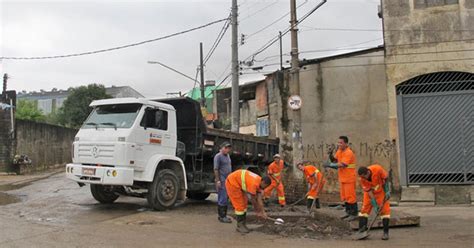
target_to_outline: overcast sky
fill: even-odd
[[[7,57],[26,57],[60,55],[91,51],[129,44],[162,36],[205,24],[215,20],[227,17],[230,12],[231,0],[199,1],[193,0],[165,1],[11,1],[1,0],[1,55]],[[199,60],[199,42],[203,42],[205,55],[224,24],[219,23],[212,26],[176,37],[139,46],[104,53],[71,58],[38,60],[1,60],[1,72],[10,74],[9,89],[32,91],[61,89],[92,83],[121,86],[129,85],[146,96],[164,96],[167,92],[188,91],[195,85],[192,81],[158,65],[147,64],[147,60],[156,60],[194,77]],[[341,51],[342,47],[359,48],[377,46],[383,43],[382,32],[372,31],[368,32],[332,30],[315,30],[315,28],[344,29],[381,29],[381,20],[377,15],[378,0],[329,0],[326,4],[300,24],[299,43],[301,53],[300,58],[310,59],[349,51]],[[239,34],[249,35],[263,28],[289,12],[289,0],[239,0]],[[229,65],[231,56],[229,28],[216,51],[205,67],[205,80],[222,80],[230,71]],[[239,47],[239,57],[242,61],[289,25],[289,15],[280,21],[246,39],[246,43]],[[279,63],[279,48],[277,43],[255,58],[255,66]],[[302,16],[318,4],[318,0],[298,0],[298,17]],[[258,73],[241,75],[241,83],[261,77]],[[289,53],[290,40],[289,34],[283,38],[283,53]],[[278,65],[264,66],[263,73],[277,69]],[[323,52],[304,52],[312,50],[331,50]],[[287,55],[284,60],[290,60]]]

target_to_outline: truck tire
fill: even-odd
[[[186,194],[187,198],[191,198],[189,199],[195,200],[202,201],[207,199],[210,195],[210,193],[206,193],[192,192],[187,192]]]
[[[178,178],[174,171],[169,169],[165,169],[158,171],[155,175],[153,182],[149,184],[147,199],[150,206],[154,209],[160,211],[162,211],[173,208],[178,198],[178,194],[180,190],[180,187]]]
[[[112,203],[119,198],[119,195],[114,192],[111,187],[103,186],[105,185],[94,184],[90,184],[90,189],[93,197],[99,202],[105,204],[110,204]]]

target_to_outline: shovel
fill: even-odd
[[[319,185],[318,186],[317,191],[317,195],[319,195],[319,194],[323,188],[326,181],[325,180],[324,174],[321,179],[321,181]],[[316,200],[317,199],[314,199],[310,208],[309,213],[312,219],[313,218],[315,217],[315,213],[313,212]]]
[[[369,237],[370,234],[369,233],[372,227],[377,219],[380,215],[383,207],[384,205],[387,200],[384,200],[375,217],[370,224],[367,230],[362,232],[358,232],[352,235],[352,240],[361,240],[366,238]]]
[[[283,225],[285,223],[283,219],[279,218],[273,219],[275,218],[267,217],[267,220],[273,221],[275,225]]]
[[[290,209],[295,210],[294,207],[299,203],[304,200],[305,200],[308,195],[308,193],[306,193],[304,197],[289,205],[288,205]]]

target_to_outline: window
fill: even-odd
[[[163,110],[150,108],[147,108],[144,115],[140,125],[147,128],[152,128],[162,130],[167,130],[168,128],[168,112]]]
[[[133,124],[143,104],[116,104],[114,105],[103,105],[95,107],[82,127],[83,128],[95,128],[99,127],[104,128],[130,128]]]
[[[458,4],[458,0],[413,0],[415,1],[414,4],[415,8],[423,8],[439,6],[454,4]]]

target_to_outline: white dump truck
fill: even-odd
[[[73,145],[72,163],[66,165],[66,174],[68,178],[77,182],[81,185],[90,184],[92,196],[101,203],[112,203],[121,195],[146,197],[150,206],[157,210],[165,210],[173,207],[179,199],[183,201],[186,197],[202,201],[215,191],[213,168],[213,157],[218,151],[220,144],[226,141],[233,145],[232,158],[234,169],[245,166],[261,171],[265,164],[271,161],[272,155],[278,152],[278,140],[239,134],[207,127],[206,123],[202,116],[199,103],[189,98],[178,98],[157,100],[133,98],[94,100],[90,105],[94,109],[76,135]]]

